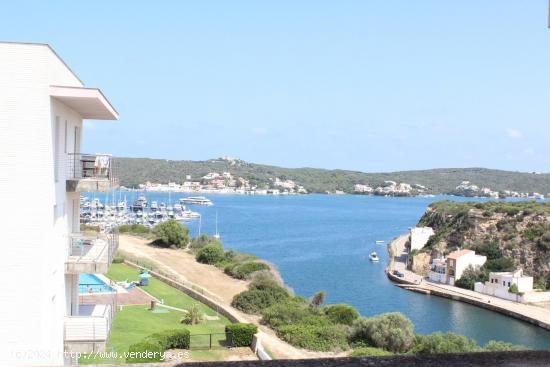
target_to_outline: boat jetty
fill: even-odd
[[[184,198],[177,200],[175,204],[153,201],[149,202],[143,194],[131,203],[127,202],[126,198],[119,198],[115,205],[113,200],[111,204],[107,204],[107,197],[104,204],[99,198],[90,199],[85,196],[80,196],[80,220],[81,224],[95,225],[100,227],[102,231],[107,231],[114,227],[125,224],[139,224],[149,227],[153,227],[157,224],[169,220],[175,220],[179,222],[187,222],[201,218],[200,213],[188,209],[185,203],[195,205],[204,205],[208,206],[213,205],[212,201],[204,197]]]

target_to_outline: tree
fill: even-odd
[[[193,303],[193,305],[188,309],[186,314],[181,318],[181,323],[192,325],[198,324],[203,321],[204,317],[203,313],[200,309],[197,303]]]
[[[174,220],[169,220],[156,225],[153,229],[153,233],[158,239],[157,243],[167,247],[174,246],[179,248],[183,248],[187,246],[189,239],[188,235],[189,231],[185,226]]]
[[[483,348],[484,351],[496,352],[505,351],[516,351],[523,350],[527,349],[525,347],[521,345],[517,345],[505,342],[490,340]]]
[[[476,282],[480,282],[484,280],[486,276],[484,271],[480,268],[469,265],[463,272],[460,278],[455,281],[455,286],[460,287],[466,289],[473,290]]]
[[[323,291],[318,291],[318,292],[314,294],[310,302],[310,306],[316,309],[318,309],[325,303],[326,293]]]
[[[408,351],[415,341],[414,327],[411,321],[400,313],[396,312],[392,313],[387,313],[377,316],[369,318],[363,318],[356,321],[353,326],[350,338],[355,342],[365,342],[375,347],[384,349],[391,352],[398,353],[403,353]]]

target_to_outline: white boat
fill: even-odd
[[[386,241],[380,240],[376,240],[375,243],[379,245],[383,245],[385,242]]]
[[[379,258],[376,252],[372,252],[369,256],[369,259],[373,262],[378,262],[379,260]]]
[[[189,197],[180,199],[180,202],[185,204],[196,205],[202,205],[209,206],[213,205],[213,202],[207,198],[203,196],[199,196],[195,197]]]

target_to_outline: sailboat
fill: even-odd
[[[215,229],[216,227],[215,232],[215,233],[213,237],[218,240],[220,239],[220,236],[218,230],[218,213],[216,210]]]

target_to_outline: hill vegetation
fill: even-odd
[[[419,225],[432,227],[435,231],[435,235],[431,237],[423,251],[431,252],[435,256],[448,253],[458,248],[468,248],[474,250],[479,254],[487,256],[487,262],[480,270],[466,275],[463,287],[472,289],[474,281],[486,281],[489,271],[510,271],[520,267],[529,275],[534,277],[535,284],[538,288],[547,289],[550,285],[550,203],[538,203],[533,201],[511,202],[465,202],[439,201],[431,204],[420,220]]]
[[[209,172],[229,172],[235,176],[250,180],[251,184],[266,186],[270,184],[270,178],[290,179],[303,186],[310,192],[322,193],[337,190],[352,193],[355,184],[367,184],[373,186],[379,186],[388,180],[426,186],[430,194],[444,194],[453,192],[457,185],[466,180],[476,184],[481,187],[489,187],[494,191],[509,190],[523,192],[537,192],[546,194],[550,192],[550,174],[541,174],[496,170],[481,168],[450,168],[382,173],[368,173],[346,170],[332,170],[313,168],[287,168],[251,163],[240,160],[215,159],[204,161],[183,161],[141,158],[118,158],[119,177],[123,186],[134,187],[147,181],[158,183],[176,182],[181,184],[189,174],[192,180],[198,180]]]

